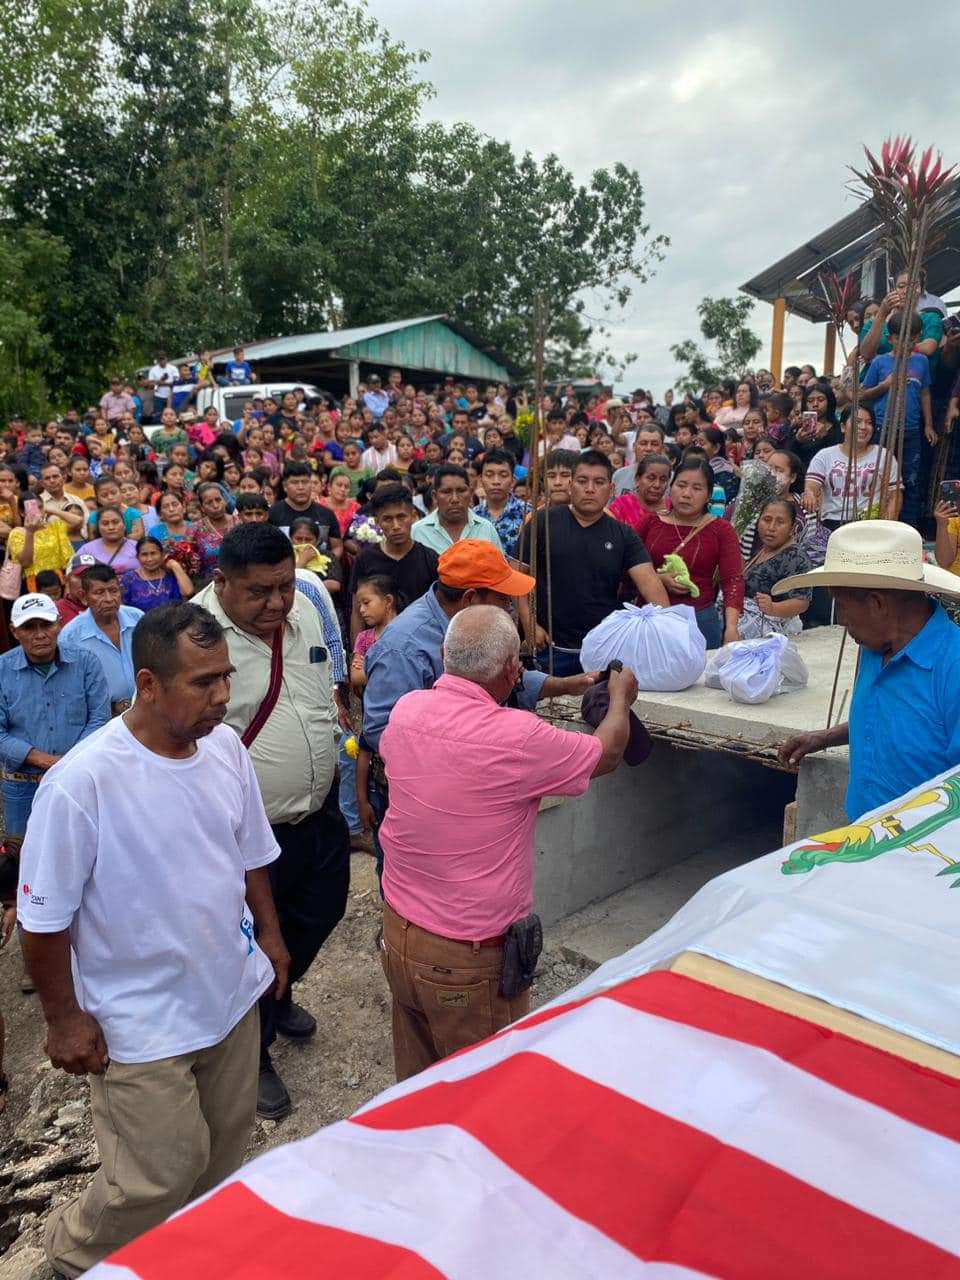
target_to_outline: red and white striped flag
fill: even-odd
[[[516,1275],[563,1280],[735,1277],[739,1280],[826,1280],[855,1277],[925,1280],[959,1277],[960,1082],[799,1019],[676,974],[657,972],[537,1015],[380,1096],[350,1119],[259,1157],[203,1201],[147,1234],[89,1273],[90,1280],[271,1280],[328,1277],[340,1280],[479,1280]]]

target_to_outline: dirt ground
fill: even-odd
[[[322,1126],[345,1117],[393,1081],[388,993],[375,946],[381,909],[372,858],[354,854],[351,887],[346,916],[322,950],[306,979],[296,987],[296,999],[318,1017],[318,1033],[307,1042],[278,1041],[273,1057],[295,1103],[291,1114],[281,1122],[258,1121],[248,1151],[249,1158],[271,1147],[306,1136]],[[86,1082],[53,1069],[42,1053],[43,1023],[37,998],[20,993],[21,961],[15,940],[0,956],[0,1008],[6,1021],[5,1067],[12,1083],[6,1115],[0,1116],[0,1280],[48,1280],[53,1275],[42,1258],[42,1224],[48,1208],[76,1194],[98,1164],[88,1112]],[[535,1005],[551,1000],[586,976],[561,953],[558,939],[548,933],[533,994]]]

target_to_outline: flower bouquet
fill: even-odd
[[[758,460],[748,460],[743,463],[741,470],[741,486],[735,502],[731,518],[731,522],[739,538],[757,520],[766,502],[778,494],[776,476],[766,464]]]
[[[176,561],[190,578],[197,578],[201,572],[201,556],[198,548],[192,540],[184,539],[179,541],[168,542],[165,547],[166,559]]]
[[[364,545],[381,545],[383,541],[383,535],[372,516],[358,514],[351,523],[347,536]]]

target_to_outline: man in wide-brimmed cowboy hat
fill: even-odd
[[[960,578],[924,561],[921,534],[903,523],[874,520],[846,524],[831,535],[823,567],[777,582],[774,595],[803,586],[828,586],[836,606],[836,617],[862,649],[847,723],[790,738],[779,747],[780,761],[796,765],[809,753],[850,743],[850,773],[845,807],[851,820],[890,801],[960,762],[960,630],[931,596],[944,595],[960,598]]]

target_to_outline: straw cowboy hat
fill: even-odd
[[[835,530],[829,538],[823,566],[779,581],[772,589],[775,596],[796,588],[822,586],[906,590],[960,597],[960,576],[924,562],[922,537],[913,527],[899,522],[879,520],[863,520],[849,523]]]

